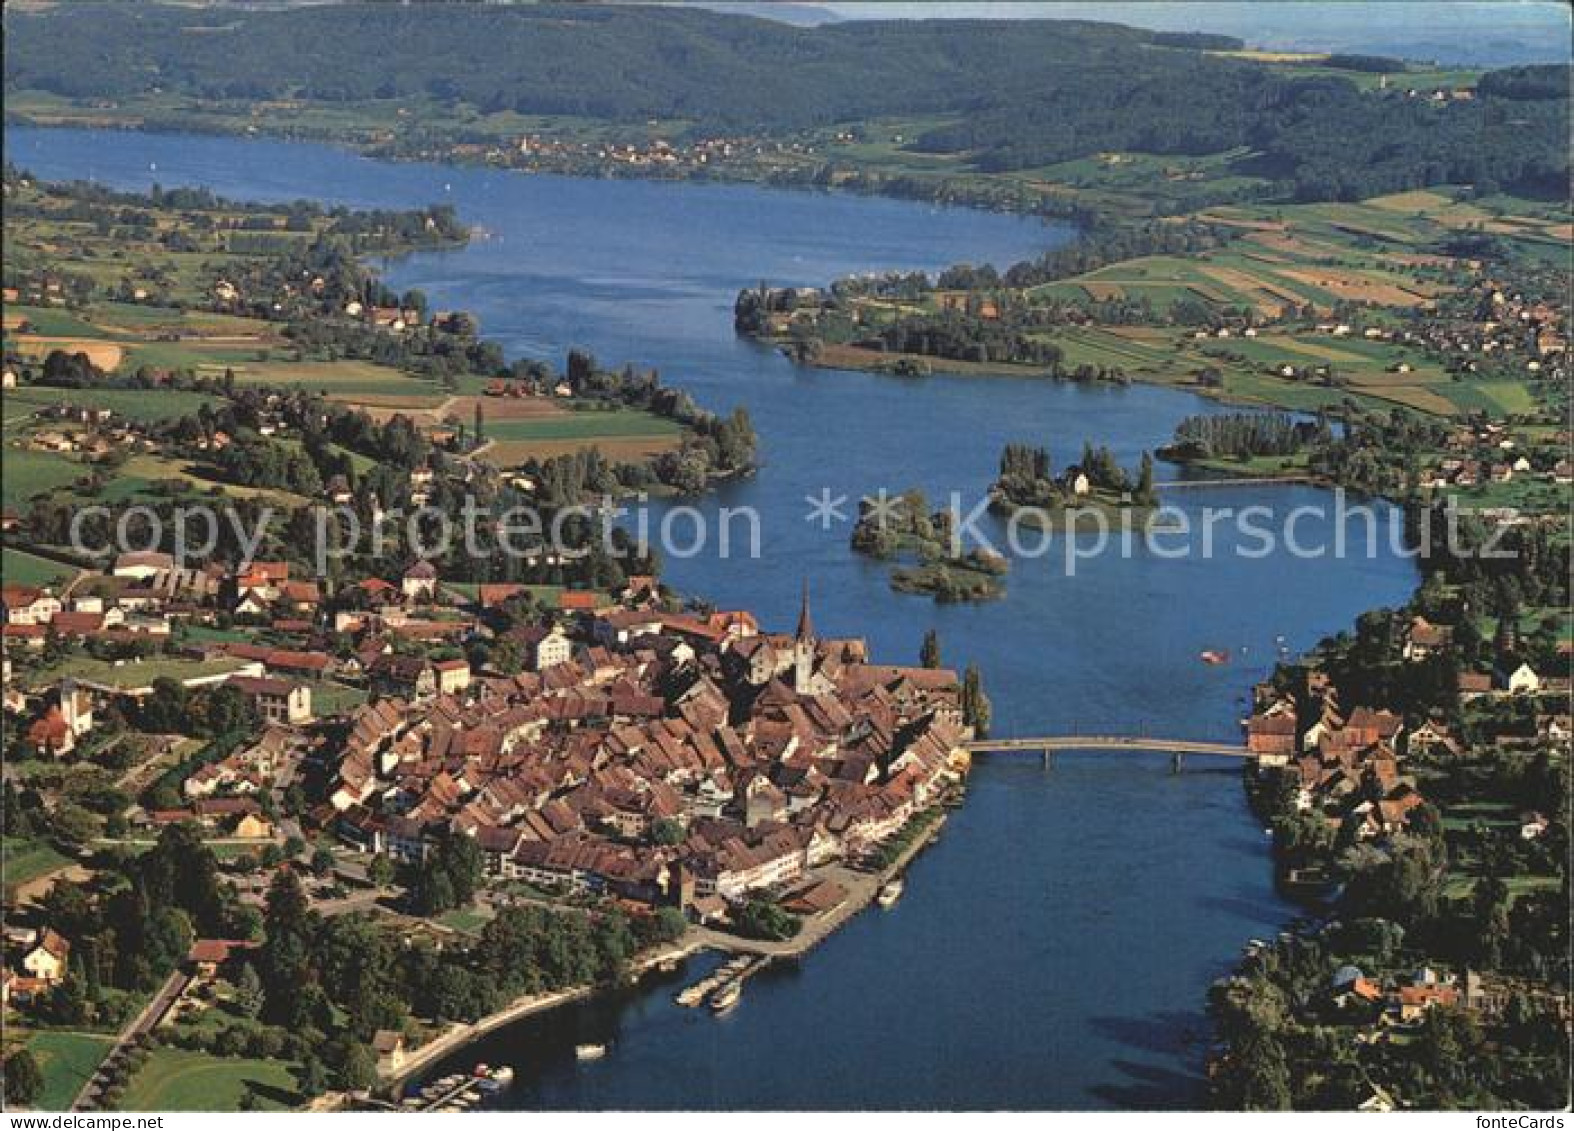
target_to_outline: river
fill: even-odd
[[[390,285],[424,289],[435,307],[472,309],[510,352],[561,359],[571,344],[591,348],[603,362],[649,365],[717,411],[747,404],[760,434],[763,469],[694,505],[713,521],[718,507],[755,508],[763,525],[761,556],[667,558],[667,580],[727,607],[749,607],[771,628],[789,628],[806,578],[822,634],[867,636],[877,658],[910,662],[926,629],[938,629],[947,664],[979,663],[994,704],[997,734],[1138,729],[1196,739],[1237,737],[1248,688],[1269,669],[1278,645],[1302,650],[1368,608],[1403,601],[1417,581],[1413,564],[1382,543],[1372,557],[1167,558],[1143,546],[1064,569],[1062,556],[1016,562],[1000,602],[953,608],[889,591],[884,568],[848,553],[848,524],[806,522],[807,497],[922,486],[936,499],[958,489],[969,507],[988,483],[1004,441],[1047,443],[1059,464],[1073,460],[1086,440],[1109,444],[1126,465],[1165,440],[1180,417],[1216,408],[1184,392],[1144,387],[1081,386],[1026,379],[902,378],[795,367],[771,351],[733,337],[729,314],[736,289],[756,283],[819,283],[847,271],[1020,260],[1073,234],[1029,219],[893,201],[732,186],[582,180],[433,165],[376,163],[336,149],[297,143],[187,136],[9,129],[7,158],[45,178],[90,176],[119,187],[200,184],[232,197],[404,208],[446,199],[489,235],[463,249],[415,255],[387,265]],[[663,989],[571,1008],[502,1029],[452,1062],[513,1063],[520,1072],[507,1106],[519,1108],[1145,1108],[1196,1105],[1207,1038],[1204,995],[1249,937],[1273,933],[1293,912],[1272,890],[1266,838],[1245,807],[1237,769],[1196,759],[1176,776],[1163,756],[1070,754],[1047,770],[1030,757],[984,756],[972,775],[967,803],[912,869],[901,904],[862,915],[795,966],[752,980],[741,1004],[723,1020],[674,1006]],[[1333,507],[1329,494],[1307,487],[1228,487],[1172,493],[1183,509]],[[606,1060],[576,1065],[572,1046],[591,1039],[612,1043]],[[1309,518],[1299,528],[1305,543],[1331,531],[1335,517]],[[1203,648],[1231,649],[1226,667],[1198,663]],[[1240,538],[1228,524],[1218,534],[1225,552]]]

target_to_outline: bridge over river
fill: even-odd
[[[1308,473],[1274,476],[1253,476],[1205,478],[1158,482],[1153,484],[1155,489],[1197,489],[1279,485],[1301,485],[1314,484],[1319,481]]]
[[[1047,765],[1056,751],[1079,751],[1109,753],[1162,753],[1171,755],[1173,769],[1179,769],[1184,755],[1208,755],[1255,761],[1258,756],[1241,744],[1145,735],[1081,734],[1058,734],[1046,736],[978,739],[965,744],[971,752],[996,754],[1019,753],[1033,753],[1041,755]]]

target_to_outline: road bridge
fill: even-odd
[[[1240,744],[1147,735],[1081,734],[1061,734],[1032,737],[989,738],[971,741],[965,745],[973,753],[1005,754],[1014,753],[1037,753],[1049,764],[1057,751],[1080,751],[1106,753],[1162,753],[1171,755],[1173,769],[1179,770],[1184,756],[1189,754],[1255,760],[1258,756]]]

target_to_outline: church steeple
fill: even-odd
[[[800,613],[794,638],[801,641],[814,641],[815,635],[810,610],[809,582],[805,579],[803,585]]]
[[[801,608],[793,646],[793,682],[795,693],[802,695],[810,694],[813,686],[816,641],[810,611],[808,579],[805,579]]]

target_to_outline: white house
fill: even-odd
[[[47,983],[53,983],[63,980],[67,971],[71,947],[69,941],[50,928],[45,928],[35,946],[25,954],[22,960],[22,967],[26,973]]]
[[[1508,675],[1506,682],[1507,690],[1511,693],[1537,693],[1541,687],[1541,679],[1533,669],[1527,664],[1523,663]]]
[[[128,552],[118,556],[113,564],[112,571],[114,576],[147,580],[174,569],[174,560],[170,555],[158,552]]]
[[[573,645],[560,626],[555,626],[536,644],[534,657],[536,670],[540,671],[569,662],[572,658]]]

